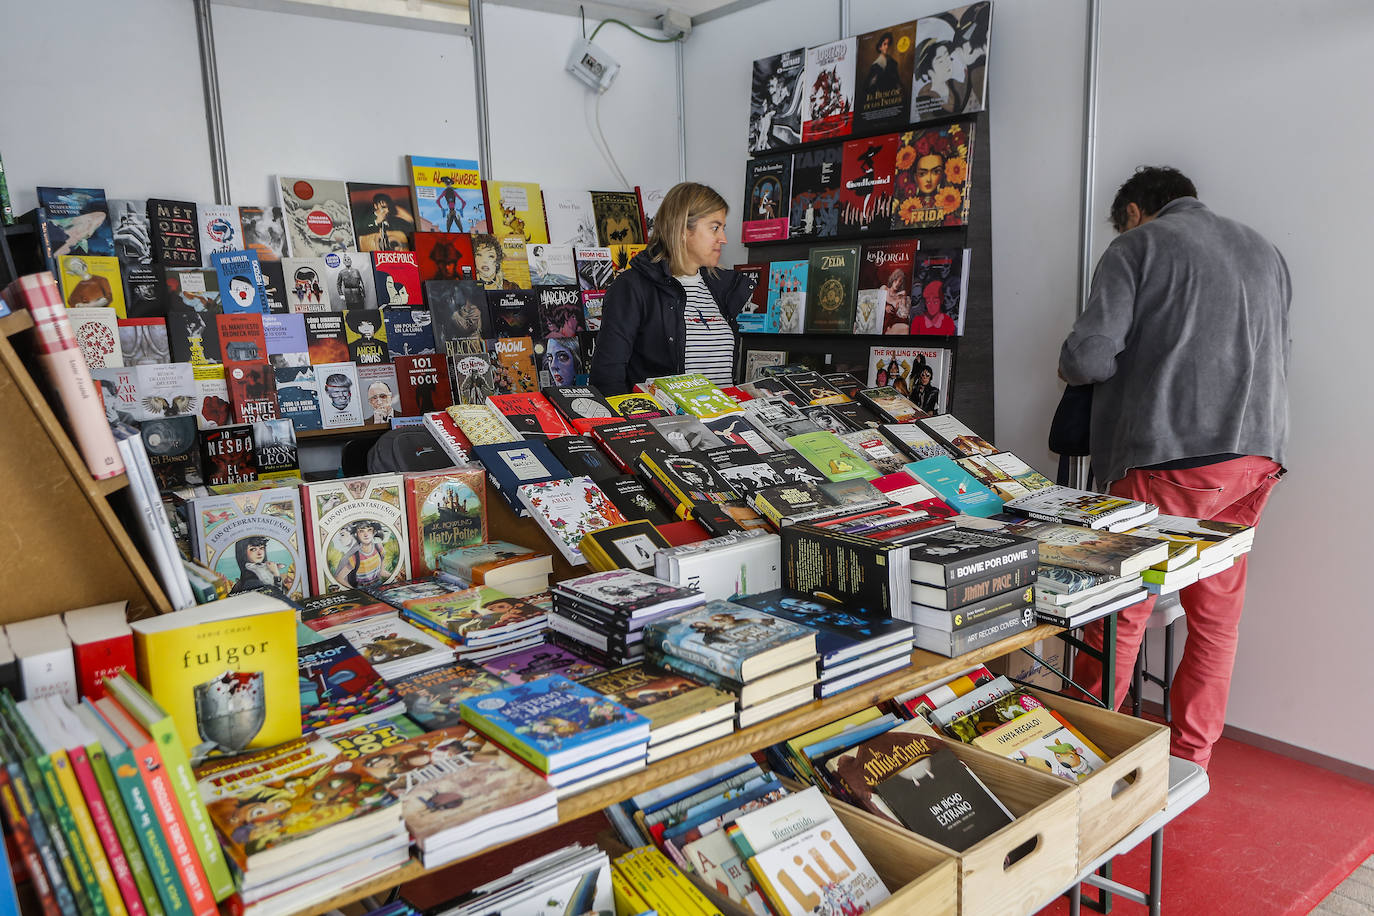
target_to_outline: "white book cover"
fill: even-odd
[[[548,226],[550,243],[557,246],[597,247],[598,241],[591,192],[584,189],[543,189],[545,215]]]
[[[322,363],[316,367],[322,428],[333,429],[353,427],[362,425],[364,417],[362,404],[363,396],[359,389],[357,367],[353,362]]]
[[[743,842],[756,855],[788,839],[804,834],[818,825],[834,819],[835,815],[827,800],[818,787],[812,786],[801,791],[792,793],[765,807],[742,814],[734,821],[739,832],[737,842]]]
[[[535,243],[527,246],[527,256],[532,286],[552,286],[556,285],[575,286],[578,282],[573,247],[569,245]]]
[[[351,211],[346,183],[340,180],[278,176],[277,192],[286,227],[287,253],[293,257],[320,257],[331,251],[342,251],[351,248],[355,242]]]
[[[323,256],[324,281],[331,306],[333,311],[366,310],[378,309],[372,262],[369,255],[355,251],[346,250],[330,252]]]
[[[197,203],[198,225],[200,240],[202,267],[213,269],[211,255],[217,252],[231,252],[245,250],[239,211],[236,206],[207,203]]]
[[[782,587],[780,536],[769,533],[746,538],[738,542],[678,557],[673,562],[674,581],[686,586],[701,589],[706,600],[720,599],[725,600],[737,595],[750,595]]]
[[[302,484],[301,495],[310,553],[313,594],[320,595],[343,590],[401,581],[410,578],[408,539],[402,490],[403,477],[399,474],[378,474],[369,476]]]
[[[875,335],[883,333],[883,321],[886,302],[886,288],[858,290],[855,316],[854,333]]]
[[[77,681],[71,641],[60,616],[51,615],[10,623],[4,627],[17,662],[26,698],[33,699],[49,696],[60,696],[73,705],[77,702]]]
[[[802,834],[785,840],[755,856],[750,867],[773,889],[772,901],[785,916],[811,916],[818,913],[858,914],[873,908],[891,895],[851,836],[838,819],[833,817]]]
[[[341,631],[347,640],[376,670],[383,678],[389,680],[400,676],[450,663],[454,657],[452,649],[396,615],[384,615],[369,618]]]
[[[582,538],[589,532],[624,522],[622,515],[589,477],[582,476],[569,479],[530,483],[518,487],[518,498],[544,532],[569,562],[576,565],[587,562],[579,548]]]
[[[124,365],[118,326],[118,315],[112,307],[75,307],[66,309],[66,314],[71,323],[73,332],[89,369],[117,367]]]

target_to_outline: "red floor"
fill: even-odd
[[[1211,792],[1164,830],[1163,913],[1212,916],[1295,916],[1307,913],[1374,851],[1374,786],[1224,738],[1215,749],[1209,772]],[[1133,888],[1148,888],[1148,842],[1115,862],[1113,877]],[[1115,897],[1112,912],[1126,915],[1145,912],[1143,907]],[[1067,901],[1061,900],[1040,915],[1068,913]]]

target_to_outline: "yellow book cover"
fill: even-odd
[[[69,307],[112,307],[119,318],[127,318],[120,268],[118,259],[112,256],[78,255],[63,255],[58,258],[64,303]]]
[[[975,746],[1002,756],[1010,756],[1019,748],[1038,738],[1049,734],[1061,728],[1062,724],[1048,708],[1041,707],[1030,710],[995,729],[975,737],[970,743]]]
[[[112,916],[126,916],[127,911],[85,800],[78,784],[66,751],[57,748],[50,755],[53,769],[63,796],[70,810],[83,846],[88,856],[104,902]]]
[[[638,892],[620,869],[620,867],[612,868],[612,886],[616,909],[618,916],[636,916],[650,909],[649,905]]]
[[[479,163],[474,159],[440,158],[408,155],[406,159],[411,178],[411,190],[415,209],[416,227],[419,231],[472,233],[487,232],[488,226],[479,173]]]
[[[537,183],[525,182],[486,181],[485,187],[491,233],[501,239],[515,237],[527,243],[549,243],[541,189]]]
[[[801,751],[805,747],[834,737],[849,728],[865,724],[878,718],[883,714],[875,707],[868,707],[857,712],[786,741],[789,754],[795,766],[802,767],[801,771],[811,773],[811,784],[818,784],[817,776],[809,761]]]
[[[612,244],[608,246],[611,253],[611,262],[616,275],[628,268],[632,259],[648,246],[641,244]]]
[[[502,254],[502,272],[505,279],[519,289],[532,289],[532,282],[528,260],[527,244],[524,240],[513,236],[500,239]]]
[[[171,716],[184,749],[192,760],[270,746],[298,738],[301,732],[295,612],[288,604],[259,592],[249,592],[191,609],[132,622],[138,671],[149,694]]]

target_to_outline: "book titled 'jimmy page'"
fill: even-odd
[[[402,494],[403,478],[398,474],[380,474],[371,476],[304,484],[301,489],[307,533],[313,593],[320,594],[399,581],[409,578],[409,553]]]

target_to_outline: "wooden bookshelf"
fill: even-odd
[[[816,701],[720,739],[655,763],[636,773],[563,799],[558,805],[559,825],[581,818],[643,792],[744,753],[756,751],[922,685],[1014,651],[1040,640],[1064,632],[1057,627],[1042,625],[957,658],[947,658],[915,649],[910,667],[827,699]],[[469,857],[427,871],[415,858],[395,870],[309,908],[296,912],[301,916],[325,913],[427,875],[458,867]],[[473,855],[484,855],[490,848]]]
[[[24,334],[33,326],[28,312],[17,312],[0,319],[0,438],[0,489],[5,505],[0,536],[10,548],[0,553],[0,573],[9,589],[0,622],[19,620],[127,598],[131,619],[169,612],[172,608],[161,586],[110,501],[124,499],[128,481],[125,475],[98,481],[92,478],[83,460],[20,355],[30,345]]]
[[[371,435],[379,436],[390,430],[391,426],[369,425],[331,429],[307,430],[298,430],[296,434],[298,440],[325,439],[333,437]]]

